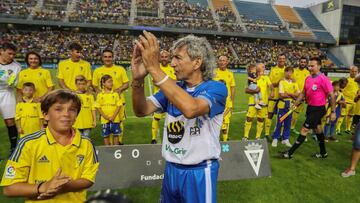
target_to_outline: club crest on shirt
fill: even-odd
[[[11,69],[7,70],[9,77],[13,72],[13,70],[9,70]]]
[[[173,144],[179,143],[182,139],[184,134],[185,129],[184,128],[184,122],[182,121],[177,121],[169,123],[167,127],[167,131],[168,141]]]
[[[10,165],[6,167],[5,170],[5,178],[13,179],[15,177],[16,173],[16,172],[15,168],[11,165]]]
[[[317,85],[315,83],[312,87],[312,90],[315,91],[317,90]]]

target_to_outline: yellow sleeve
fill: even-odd
[[[57,78],[62,79],[64,79],[63,68],[64,70],[64,64],[63,66],[64,62],[62,60],[60,63],[59,61],[58,67]]]
[[[297,93],[301,92],[300,91],[299,87],[297,83],[294,83],[295,87],[296,94]]]
[[[48,88],[51,87],[55,86],[54,85],[52,80],[51,75],[49,70],[45,70],[46,79],[46,83]]]
[[[94,96],[92,94],[90,97],[91,106],[91,110],[95,110],[96,107],[95,106]]]
[[[16,88],[18,89],[22,89],[23,83],[24,83],[23,80],[23,73],[22,72],[24,71],[20,71],[18,78],[19,78],[18,81]]]
[[[126,83],[130,81],[129,80],[126,73],[125,69],[123,67],[119,67],[121,68],[122,79],[122,83]]]
[[[235,84],[234,75],[231,71],[231,81],[230,85],[231,87],[235,87]]]
[[[86,139],[83,143],[87,145],[87,151],[86,156],[84,160],[84,168],[81,174],[81,177],[79,178],[83,178],[88,180],[94,183],[95,181],[96,174],[99,166],[98,157],[97,157],[95,149],[91,141]],[[81,138],[84,139],[86,138]]]
[[[21,119],[22,115],[22,108],[21,110],[22,103],[18,103],[17,105],[16,103],[16,107],[15,120],[17,120]]]
[[[93,73],[92,85],[95,87],[98,87],[99,85],[99,76],[98,78],[99,72],[98,74],[99,70],[100,69],[95,69],[95,71]]]
[[[101,93],[99,93],[96,98],[96,102],[94,104],[95,109],[96,108],[100,108],[101,107],[100,103],[100,99]]]
[[[122,106],[123,102],[121,98],[120,99],[119,94],[116,93],[115,99],[116,101],[116,103],[118,107]]]
[[[18,145],[15,150],[13,154],[10,157],[6,165],[1,183],[0,185],[2,186],[6,186],[11,185],[17,183],[25,183],[28,181],[29,173],[31,166],[31,159],[30,161],[31,154],[31,150],[28,150],[27,147],[26,142],[25,145]]]
[[[41,103],[37,103],[37,107],[40,120],[41,119],[45,118],[44,117],[43,114],[41,110]]]
[[[86,62],[86,71],[85,76],[87,79],[88,80],[92,80],[91,67],[90,63]]]
[[[279,93],[284,93],[283,81],[282,79],[279,83]]]

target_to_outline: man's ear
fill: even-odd
[[[201,58],[197,58],[195,59],[194,60],[194,70],[196,70],[200,68],[201,68],[202,62],[203,60]]]

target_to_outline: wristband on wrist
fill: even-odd
[[[131,84],[131,87],[134,88],[143,88],[144,86],[144,82],[133,81]]]
[[[169,79],[169,77],[167,74],[162,80],[156,83],[153,83],[157,86],[159,86],[164,83]]]
[[[38,184],[37,187],[37,195],[38,195],[42,194],[40,192],[40,188],[43,183],[44,183],[46,182],[42,182]]]

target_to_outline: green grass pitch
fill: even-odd
[[[277,152],[286,148],[280,144],[277,148],[270,148],[270,153],[272,177],[237,181],[226,181],[218,183],[218,202],[223,203],[248,202],[254,203],[259,202],[360,202],[360,197],[357,195],[360,187],[360,176],[344,179],[339,175],[349,164],[351,148],[350,135],[337,136],[341,140],[337,143],[326,143],[329,156],[326,160],[315,160],[309,156],[318,150],[318,145],[309,136],[309,141],[303,144],[295,154],[293,160],[282,160],[277,157]],[[125,122],[125,133],[124,140],[125,144],[148,144],[151,140],[151,118],[136,118],[132,112],[131,97],[131,87],[126,93],[127,102],[126,111],[128,117]],[[247,96],[244,92],[244,88],[246,84],[246,76],[243,74],[235,74],[236,84],[236,94],[234,108],[234,113],[231,119],[230,132],[229,133],[231,140],[240,140],[242,137],[247,106]],[[160,187],[151,187],[149,188],[132,188],[119,190],[135,202],[159,202]],[[0,140],[0,157],[5,158],[9,155],[8,152],[9,146],[8,142],[7,131],[2,122],[0,128],[1,133]],[[98,125],[96,129],[92,131],[92,137],[96,145],[102,145],[102,140],[100,133],[100,126]],[[0,194],[0,202],[23,202],[23,199],[9,199]],[[255,122],[250,133],[250,138],[255,138]],[[302,113],[297,126],[299,129],[304,119],[304,117]],[[5,161],[0,162],[0,173],[2,174],[4,169]],[[151,80],[147,80],[146,92],[150,91],[148,85]],[[297,137],[291,134],[291,143]],[[55,82],[55,71],[52,71],[53,75],[53,79]]]

